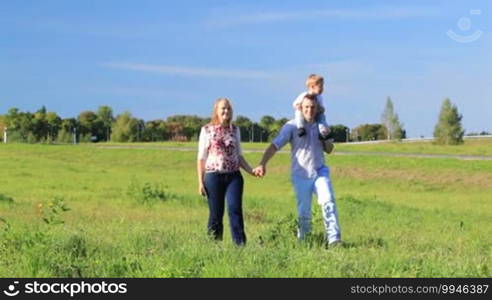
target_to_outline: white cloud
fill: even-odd
[[[339,19],[362,20],[400,19],[409,18],[430,17],[438,15],[440,13],[438,9],[433,7],[380,7],[380,8],[357,10],[323,10],[325,9],[284,12],[263,12],[240,15],[232,16],[228,18],[215,18],[206,22],[210,26],[222,27],[246,24],[246,25],[268,23],[321,19],[325,18],[326,20]]]
[[[194,67],[190,67],[167,65],[162,65],[148,64],[125,62],[109,62],[107,63],[103,63],[102,66],[110,68],[128,70],[145,72],[169,74],[176,75],[196,77],[216,77],[235,78],[258,79],[265,79],[272,78],[279,75],[259,70],[233,69],[198,68]]]
[[[110,62],[102,63],[101,66],[114,69],[153,73],[157,73],[189,77],[202,78],[219,78],[238,79],[261,80],[265,82],[255,86],[255,90],[265,88],[269,90],[289,90],[296,91],[304,88],[304,81],[307,75],[313,73],[321,74],[326,77],[327,88],[329,88],[331,93],[337,95],[348,95],[353,92],[350,84],[355,78],[366,77],[371,77],[374,71],[374,67],[366,62],[352,59],[345,59],[322,63],[303,65],[287,65],[279,69],[261,70],[230,69],[200,68],[186,66],[147,64],[128,62]],[[118,92],[142,94],[143,90],[130,90],[118,91],[112,90],[112,92]]]

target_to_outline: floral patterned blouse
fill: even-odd
[[[198,154],[198,160],[206,160],[205,167],[205,172],[231,172],[238,171],[240,166],[239,161],[239,157],[242,153],[240,142],[240,134],[239,127],[232,125],[226,127],[219,125],[210,125],[210,124],[202,127],[200,132]]]

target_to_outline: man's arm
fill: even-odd
[[[261,177],[265,175],[266,173],[266,165],[270,159],[274,156],[277,151],[276,147],[273,143],[269,145],[269,146],[265,151],[262,158],[260,163],[253,171],[256,175]]]
[[[329,140],[321,141],[323,148],[324,151],[328,154],[332,153],[334,146],[333,139],[327,139]]]
[[[270,159],[274,156],[276,152],[280,149],[287,143],[292,140],[292,132],[296,129],[295,125],[291,123],[286,123],[281,129],[277,136],[265,151],[261,160],[260,164],[256,167],[254,171],[256,176],[263,177],[266,173],[266,165]]]

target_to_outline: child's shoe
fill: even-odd
[[[304,127],[300,127],[302,128],[298,128],[298,136],[301,137],[305,135],[306,135],[306,131]]]

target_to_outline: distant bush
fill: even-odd
[[[38,207],[41,213],[43,221],[47,224],[50,225],[64,224],[62,217],[62,213],[70,210],[64,201],[64,198],[60,197],[54,197],[52,200],[45,204],[39,204]]]
[[[14,201],[14,199],[13,198],[3,194],[0,194],[0,202],[2,202],[13,203]]]
[[[154,203],[158,201],[166,201],[177,197],[176,195],[166,191],[166,188],[159,184],[154,184],[147,182],[141,184],[137,182],[133,181],[129,185],[127,194],[138,202],[142,204],[150,204]]]

